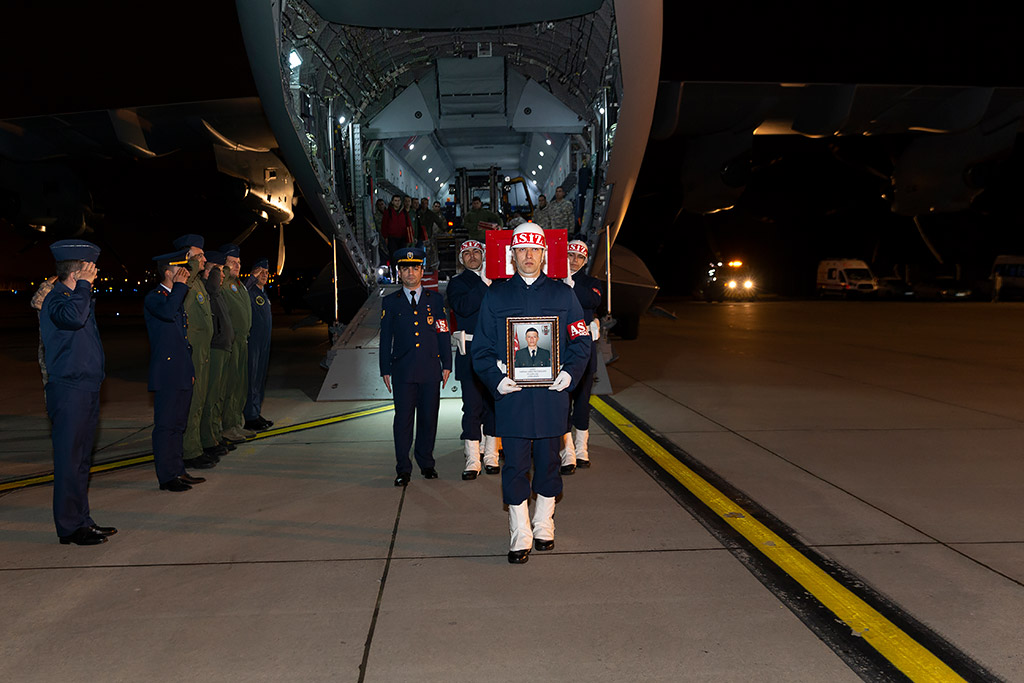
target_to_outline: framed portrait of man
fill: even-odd
[[[507,358],[508,376],[518,384],[525,387],[536,386],[550,386],[557,375],[560,366],[559,355],[559,325],[557,316],[541,316],[537,317],[507,317]]]

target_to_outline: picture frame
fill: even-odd
[[[526,316],[506,318],[506,363],[509,377],[519,385],[525,387],[546,387],[552,385],[560,367],[560,333],[558,316]]]

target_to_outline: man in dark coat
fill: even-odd
[[[190,346],[187,337],[187,325],[183,305],[189,289],[185,283],[189,277],[187,249],[155,257],[160,283],[144,298],[144,316],[151,347],[148,389],[154,392],[154,426],[152,436],[155,467],[160,489],[175,492],[188,491],[193,484],[202,483],[206,479],[187,475],[183,455],[183,440],[190,407],[194,377]]]
[[[584,241],[574,240],[568,244],[569,276],[564,281],[572,287],[582,307],[585,321],[589,327],[593,341],[590,360],[580,381],[571,394],[570,417],[560,454],[561,466],[560,473],[565,475],[574,473],[577,467],[586,468],[590,466],[588,445],[590,412],[589,402],[597,368],[599,350],[596,342],[600,337],[600,326],[596,313],[602,302],[604,293],[604,283],[584,272],[588,257],[588,247]]]
[[[81,239],[60,240],[50,247],[56,262],[57,278],[42,305],[39,318],[41,339],[44,347],[47,376],[45,387],[47,411],[52,421],[51,432],[54,464],[53,515],[60,544],[97,545],[118,531],[112,527],[97,526],[91,517],[88,498],[89,473],[95,432],[98,421],[101,384],[105,376],[105,357],[95,318],[92,285],[97,274],[96,264],[100,251],[96,245]]]
[[[481,469],[481,456],[486,474],[498,474],[500,470],[494,424],[494,401],[489,390],[472,369],[472,342],[480,305],[491,282],[484,273],[484,244],[475,240],[465,240],[460,249],[460,259],[465,269],[449,281],[446,292],[449,308],[454,315],[457,331],[452,335],[456,342],[455,375],[462,387],[462,433],[466,462],[462,476],[462,480],[475,480]]]
[[[424,250],[412,246],[397,250],[393,257],[403,284],[402,288],[384,297],[382,303],[379,362],[381,375],[386,387],[394,394],[395,410],[393,429],[396,457],[396,472],[395,487],[409,484],[412,468],[408,452],[413,443],[413,423],[415,418],[416,426],[414,455],[424,477],[428,479],[437,478],[433,454],[440,401],[440,388],[446,384],[452,365],[450,337],[444,301],[441,295],[422,287]]]
[[[505,464],[502,473],[503,500],[509,511],[510,543],[509,563],[525,563],[532,547],[542,551],[554,548],[554,500],[562,491],[558,453],[569,410],[569,391],[578,382],[590,357],[591,338],[578,299],[566,284],[548,278],[542,271],[547,251],[544,231],[534,223],[524,223],[513,230],[512,247],[517,274],[508,281],[491,287],[482,301],[474,337],[473,368],[495,395],[496,429],[503,442]],[[506,326],[508,317],[557,316],[559,358],[562,364],[551,386],[521,387],[510,377],[502,359],[506,356]],[[531,488],[530,474],[531,456],[534,470],[532,488],[537,497],[531,528],[528,507]]]
[[[246,283],[246,287],[251,304],[252,318],[248,344],[248,395],[243,411],[246,429],[262,432],[274,424],[262,416],[261,411],[264,397],[271,341],[272,319],[270,304],[265,288],[269,278],[269,261],[265,258],[256,262]]]

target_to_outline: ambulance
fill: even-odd
[[[864,261],[855,259],[828,259],[820,262],[817,270],[816,291],[819,296],[826,296],[833,295],[845,297],[852,296],[874,296],[878,289],[878,281]]]

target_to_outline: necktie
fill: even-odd
[[[535,351],[531,351],[531,358],[535,358]]]
[[[416,293],[417,292],[413,291],[410,294],[410,298],[411,304],[414,308],[416,304]]]

